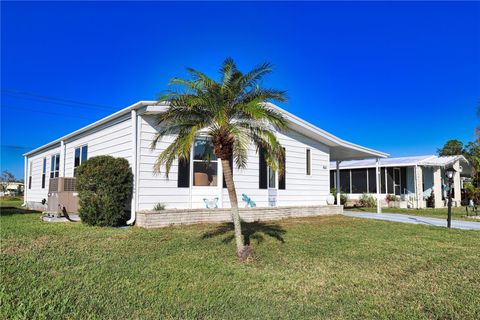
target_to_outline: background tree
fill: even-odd
[[[472,184],[477,187],[479,187],[480,185],[480,145],[479,143],[475,141],[476,142],[468,142],[464,149],[464,155],[470,163],[471,164],[473,169],[472,176]]]
[[[3,192],[4,196],[7,191],[9,185],[13,182],[15,182],[15,178],[13,174],[10,172],[6,170],[4,170],[0,176],[0,190]]]
[[[258,66],[246,73],[242,73],[231,58],[227,58],[219,69],[220,79],[216,81],[205,74],[192,68],[187,68],[190,79],[174,78],[169,83],[170,89],[158,101],[169,103],[170,108],[165,112],[157,116],[157,123],[160,128],[152,143],[152,149],[166,135],[174,135],[176,139],[158,156],[154,171],[159,172],[164,165],[167,176],[175,159],[185,160],[189,158],[190,151],[196,136],[201,132],[211,138],[215,156],[220,159],[229,196],[238,257],[244,261],[251,253],[251,248],[244,245],[238,208],[237,194],[229,162],[232,157],[238,169],[246,167],[248,146],[253,143],[264,156],[268,165],[274,170],[283,172],[281,167],[284,151],[272,129],[286,130],[288,126],[286,119],[276,110],[268,106],[269,101],[286,101],[286,96],[284,91],[262,87],[262,78],[273,70],[269,62]]]
[[[477,139],[477,143],[480,144],[480,124],[478,124],[475,130],[475,132]],[[480,102],[479,105],[477,107],[477,116],[480,120]]]
[[[462,155],[464,152],[464,146],[462,142],[458,140],[448,140],[442,148],[438,149],[437,150],[437,154],[438,152],[439,156],[443,156]]]

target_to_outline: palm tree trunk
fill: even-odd
[[[223,170],[224,177],[226,184],[229,196],[231,206],[231,210],[232,218],[234,226],[235,239],[237,248],[237,255],[240,255],[244,249],[243,238],[241,229],[241,225],[239,212],[238,207],[238,203],[235,186],[233,181],[233,177],[229,162],[229,160],[222,159],[221,161]]]

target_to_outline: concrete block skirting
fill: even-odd
[[[147,228],[155,228],[166,227],[172,225],[184,225],[200,223],[209,223],[232,222],[231,213],[230,208],[220,208],[218,209],[169,209],[161,211],[147,211],[137,213],[136,222],[136,226]],[[291,218],[317,216],[343,214],[343,206],[330,205],[332,206],[302,206],[280,207],[250,208],[239,208],[241,220],[248,222],[259,221],[278,220],[286,218]]]

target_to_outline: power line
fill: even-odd
[[[25,96],[22,98],[28,98],[32,100],[36,99],[37,100],[43,100],[52,101],[52,103],[61,104],[71,106],[76,106],[80,105],[93,107],[105,109],[109,110],[114,109],[118,109],[118,108],[111,106],[104,105],[80,101],[55,97],[29,92],[15,90],[9,89],[1,89],[2,93],[10,95],[18,98],[18,95]]]
[[[20,111],[33,112],[51,115],[63,116],[80,118],[88,120],[93,120],[90,118],[88,118],[81,115],[73,114],[59,113],[46,111],[37,109],[33,109],[22,107],[16,107],[1,105],[1,108],[6,109],[10,111]]]

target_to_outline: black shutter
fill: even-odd
[[[285,190],[286,188],[286,152],[285,148],[283,148],[284,152],[283,156],[281,160],[280,168],[284,168],[283,169],[280,173],[279,171],[279,189]]]
[[[229,163],[230,169],[232,173],[232,178],[233,176],[233,155],[232,155],[229,160]],[[227,188],[224,176],[223,179],[223,188]]]
[[[265,160],[264,153],[264,151],[260,149],[258,152],[259,152],[259,188],[262,189],[267,189],[267,181],[268,177],[267,168],[267,164]]]
[[[182,188],[188,188],[189,186],[189,176],[190,170],[189,159],[179,159],[178,164],[178,174],[177,187]]]

